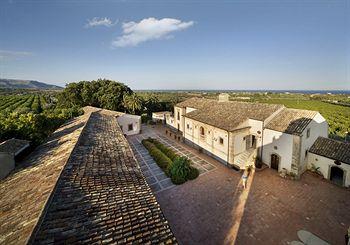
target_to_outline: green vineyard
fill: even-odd
[[[31,94],[29,95],[14,95],[0,96],[0,112],[4,112],[8,113],[10,112],[27,113],[31,112],[35,114],[38,114],[44,111],[45,109],[54,107],[54,105],[53,104],[49,104],[47,101],[49,97],[44,95],[39,95]]]
[[[73,117],[80,115],[82,112],[79,108],[74,106],[69,108],[60,106],[57,106],[56,99],[52,94],[19,94],[13,95],[0,95],[0,142],[11,138],[15,138],[29,140],[31,141],[33,146],[39,145],[46,138],[56,129],[67,120]]]

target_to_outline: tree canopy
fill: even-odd
[[[130,96],[134,93],[129,87],[122,83],[110,80],[104,79],[97,79],[99,80],[87,81],[81,81],[77,83],[69,83],[63,91],[58,97],[58,105],[62,107],[68,107],[76,105],[81,107],[84,106],[89,106],[87,105],[118,111],[125,111],[130,108],[125,107],[124,100],[123,102],[125,96]]]

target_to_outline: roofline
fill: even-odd
[[[277,130],[266,127],[264,128],[266,129],[273,130],[273,131],[285,133],[286,134],[293,135],[301,137],[302,135],[302,133],[300,134],[287,133],[287,132]],[[318,111],[308,110],[304,110],[305,111],[309,111],[316,112],[316,113],[311,119],[311,120],[305,127],[302,131],[303,133],[306,128],[312,121],[317,115],[318,114],[319,114],[324,118]],[[300,109],[290,108],[285,107],[282,109],[289,109],[298,110],[302,110],[304,109]],[[278,114],[282,111],[278,111],[280,112],[275,115],[276,117],[277,115]],[[320,135],[319,137],[321,137]],[[267,124],[268,126],[268,123]]]
[[[275,105],[284,106],[282,107],[287,108],[282,104],[273,104],[258,102],[239,101],[232,100],[226,101],[220,101],[215,99],[211,99],[200,97],[192,97],[180,102],[179,102],[173,106],[175,106],[181,108],[190,107],[188,106],[178,106],[179,104],[191,99],[200,99],[212,101],[217,102],[223,103],[227,102],[230,103],[234,102],[238,103],[255,104],[271,105]],[[289,108],[292,109],[296,109],[294,108]],[[192,108],[194,108],[193,106]]]
[[[310,153],[320,156],[330,159],[336,161],[340,161],[340,162],[345,164],[350,165],[350,163],[345,162],[341,160],[337,159],[333,157],[326,156],[325,154],[320,154],[309,150],[309,154]]]
[[[334,160],[336,160],[346,164],[350,165],[350,163],[348,163],[338,159],[333,158],[335,157],[330,157],[323,154],[321,154],[311,151],[312,147],[309,150],[309,152],[314,154],[317,155],[327,158]],[[326,137],[319,136],[316,140],[315,142],[320,138],[321,138],[331,141],[344,144],[349,144],[350,146],[350,143],[345,142],[330,138]]]

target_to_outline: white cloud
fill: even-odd
[[[94,18],[87,20],[87,25],[86,23],[85,27],[88,28],[99,26],[111,27],[115,25],[118,21],[113,22],[112,20],[106,17],[94,17]]]
[[[0,50],[0,60],[14,59],[23,57],[32,56],[33,54],[34,53],[23,51],[16,51],[4,50]]]
[[[113,46],[117,47],[136,46],[140,43],[151,40],[170,38],[171,37],[170,33],[183,30],[191,27],[194,23],[193,21],[185,22],[177,19],[167,18],[160,19],[152,18],[142,19],[140,22],[127,22],[122,24],[123,35],[119,37],[111,43]]]

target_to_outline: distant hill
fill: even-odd
[[[11,89],[34,89],[53,90],[61,89],[63,88],[55,85],[53,85],[44,83],[32,80],[28,80],[8,79],[1,79],[0,77],[0,88]]]

